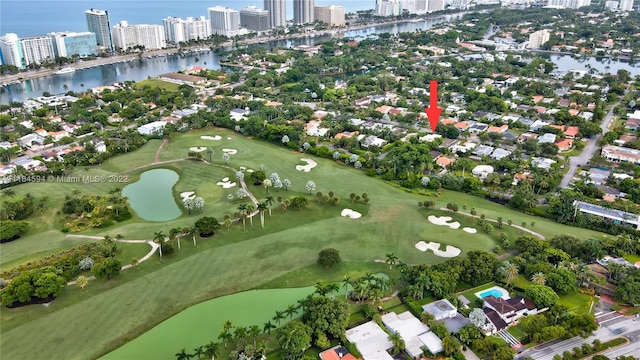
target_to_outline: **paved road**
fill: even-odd
[[[587,343],[591,344],[597,337],[602,343],[621,336],[628,338],[630,342],[627,346],[613,351],[618,351],[623,352],[632,350],[640,347],[640,318],[621,318],[604,323],[592,336],[585,339],[580,337],[576,337],[562,341],[537,346],[527,350],[518,355],[517,359],[523,359],[529,356],[535,360],[552,360],[554,355],[561,355],[565,351],[570,351],[575,347]],[[617,335],[612,332],[615,329],[623,329],[623,332]]]
[[[604,118],[600,126],[602,130],[602,135],[592,136],[588,141],[580,155],[576,156],[570,158],[570,164],[567,172],[560,183],[560,188],[566,188],[574,177],[578,166],[587,164],[594,154],[598,147],[597,143],[601,136],[608,132],[609,132],[609,126],[613,117],[613,109],[620,104],[622,97],[613,105],[610,110]]]

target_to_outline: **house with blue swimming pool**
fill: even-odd
[[[547,308],[538,309],[536,305],[529,299],[521,296],[517,296],[513,298],[510,297],[508,291],[498,286],[493,287],[477,293],[475,295],[484,300],[483,311],[486,317],[485,324],[482,328],[486,335],[494,334],[512,325],[516,325],[518,320],[525,316],[538,314],[549,309]]]

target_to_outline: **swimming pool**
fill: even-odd
[[[494,296],[495,298],[499,298],[503,296],[502,292],[497,289],[494,288],[487,291],[485,291],[479,294],[481,298],[484,298],[490,296]]]

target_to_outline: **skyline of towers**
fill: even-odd
[[[113,53],[114,48],[108,11],[95,9],[85,10],[88,31],[96,34],[96,39],[97,45],[102,47]]]
[[[315,18],[314,14],[315,2],[314,0],[293,0],[293,10],[294,16],[293,20],[295,24],[303,24],[310,23],[314,22]]]
[[[269,12],[269,28],[282,27],[286,26],[286,0],[264,0],[264,9]]]

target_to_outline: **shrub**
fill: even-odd
[[[0,243],[10,242],[19,238],[23,233],[27,231],[28,227],[27,222],[23,221],[17,221],[8,220],[0,222]]]
[[[194,225],[201,236],[210,236],[214,234],[214,231],[220,229],[221,225],[215,217],[203,217],[196,221]]]
[[[106,259],[98,263],[93,266],[93,272],[96,278],[100,279],[105,278],[108,280],[118,275],[121,269],[122,265],[121,261],[115,258],[106,258]]]
[[[331,248],[320,251],[318,258],[318,264],[322,266],[327,268],[332,267],[340,263],[341,261],[340,255],[338,250]]]
[[[24,272],[13,279],[2,292],[2,303],[7,307],[11,307],[18,303],[22,305],[37,301],[38,300],[54,298],[58,296],[66,284],[66,280],[62,275],[62,271],[50,266],[38,269]]]
[[[86,258],[81,259],[78,264],[79,268],[84,271],[91,270],[94,264],[94,260],[89,257],[84,257]]]

